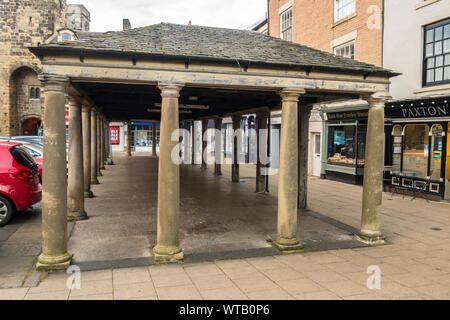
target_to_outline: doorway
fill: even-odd
[[[313,152],[312,153],[312,175],[318,177],[320,177],[321,171],[321,133],[312,133],[311,141],[313,145],[312,148]]]
[[[23,122],[21,128],[21,135],[26,136],[37,136],[41,122],[41,120],[37,118],[29,118]]]
[[[447,141],[447,149],[446,156],[447,154],[446,163],[445,182],[445,190],[444,199],[446,200],[450,200],[450,142],[449,138],[450,132],[450,121],[447,125],[447,130],[448,132],[446,137]]]

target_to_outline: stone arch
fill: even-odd
[[[41,84],[38,75],[40,71],[39,69],[32,65],[23,64],[19,66],[13,67],[10,77],[10,82],[9,86],[10,90],[10,131],[11,135],[18,135],[22,134],[22,127],[25,121],[28,119],[34,118],[33,122],[40,124],[41,118],[41,98],[30,94],[33,92],[41,91]],[[26,127],[30,127],[29,122]]]

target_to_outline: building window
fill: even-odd
[[[281,39],[289,41],[292,41],[292,7],[281,14],[280,23],[281,21]]]
[[[71,34],[67,33],[63,33],[62,36],[62,41],[71,41],[72,39],[72,38]]]
[[[355,57],[355,42],[353,41],[334,48],[334,51],[335,55],[336,55],[347,58],[354,59]]]
[[[356,0],[335,0],[335,17],[334,21],[336,22],[356,12],[356,6],[355,4]]]
[[[30,93],[29,92],[29,97],[30,101],[32,99],[40,99],[40,88],[38,87],[31,87],[29,91]]]
[[[403,173],[409,177],[425,179],[427,176],[429,147],[428,143],[429,135],[429,126],[424,124],[416,124],[412,125],[406,125],[404,129],[404,138],[403,161]]]
[[[450,20],[443,23],[425,28],[425,32],[424,73],[424,85],[433,85],[450,83]]]

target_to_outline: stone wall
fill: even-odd
[[[28,47],[42,43],[53,34],[56,30],[65,26],[64,12],[66,5],[66,0],[1,0],[0,5],[0,58],[0,136],[20,134],[20,123],[28,117],[39,115],[42,109],[42,100],[29,99],[29,87],[35,85],[40,85],[37,76],[41,68],[39,60],[29,52]]]

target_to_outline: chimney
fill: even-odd
[[[123,19],[123,31],[128,30],[132,29],[131,28],[131,24],[129,19]]]

